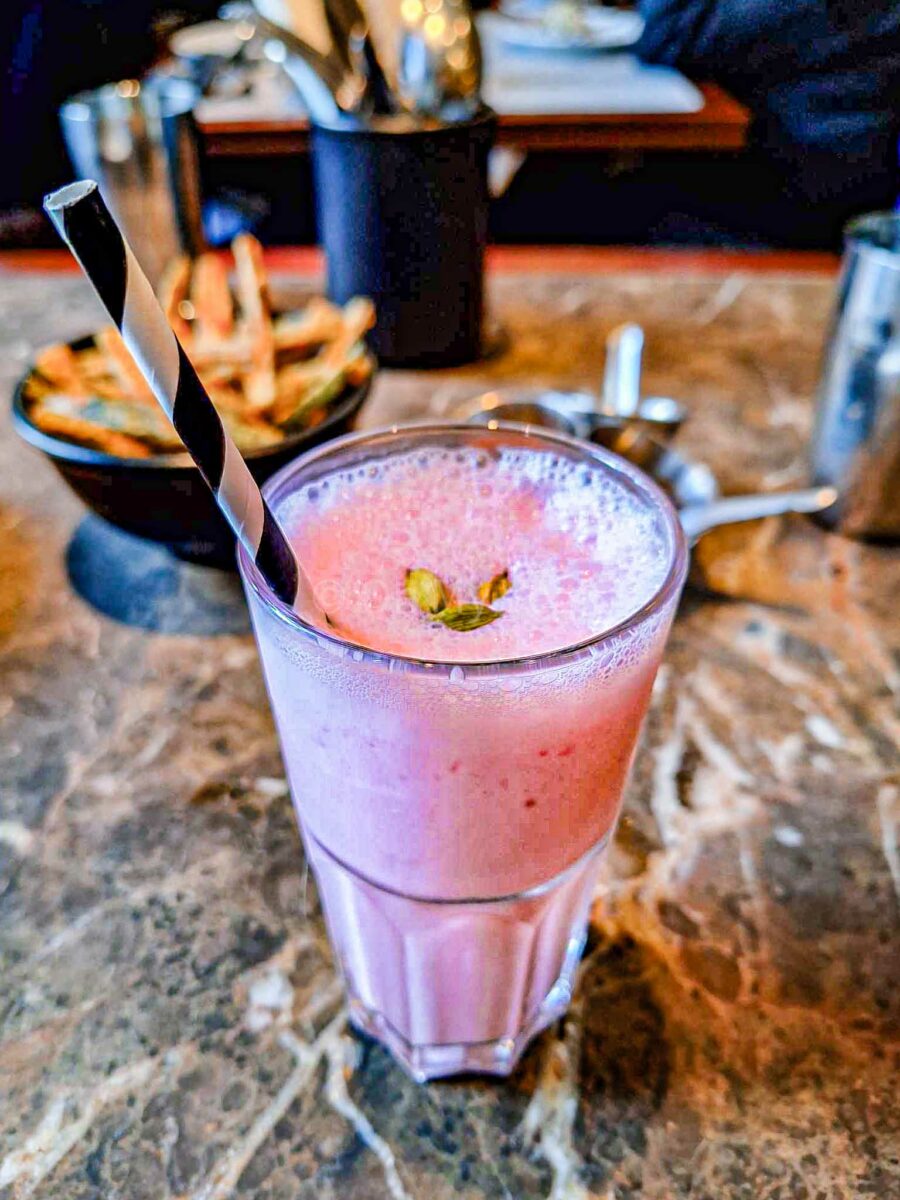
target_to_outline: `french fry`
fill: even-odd
[[[128,395],[117,376],[110,368],[110,363],[106,355],[98,349],[79,351],[78,361],[81,374],[92,395],[110,399],[127,399]]]
[[[249,234],[239,234],[233,241],[232,245],[237,277],[237,294],[243,315],[251,324],[262,323],[271,324],[271,306],[267,277],[265,271],[262,246],[256,238]]]
[[[90,381],[93,396],[108,401],[127,401],[133,398],[121,386],[113,376],[106,374]],[[139,403],[146,404],[144,399]]]
[[[92,397],[86,402],[58,393],[42,399],[40,406],[43,412],[59,416],[76,418],[93,426],[136,439],[161,451],[174,451],[182,448],[182,443],[174,427],[160,408],[131,400],[113,401]]]
[[[107,454],[127,458],[151,458],[152,452],[144,443],[133,437],[107,429],[75,417],[49,411],[39,404],[34,406],[30,414],[34,423],[46,433],[98,449]]]
[[[307,410],[304,416],[304,429],[313,429],[320,425],[326,418],[328,414],[328,407],[320,407]]]
[[[345,371],[348,383],[355,387],[365,382],[372,375],[373,363],[371,357],[363,343],[359,343],[352,347],[346,363]]]
[[[270,411],[274,403],[275,389],[275,376],[273,370],[262,362],[249,370],[243,375],[244,395],[249,411],[258,414],[264,414]]]
[[[100,347],[78,351],[78,363],[81,374],[90,391],[91,395],[105,399],[118,400],[129,400],[129,393],[122,385],[120,378],[113,369],[108,356]]]
[[[277,406],[278,417],[277,424],[287,431],[305,425],[307,416],[314,410],[325,406],[338,396],[345,386],[346,378],[343,364],[337,367],[322,365],[318,374],[307,379],[305,385],[297,388],[293,393],[287,391],[283,392]]]
[[[356,297],[341,309],[323,298],[312,298],[303,308],[273,318],[261,246],[255,238],[243,234],[233,241],[237,297],[232,297],[226,267],[216,255],[203,255],[192,264],[186,256],[176,260],[165,270],[158,294],[165,313],[239,448],[254,451],[282,440],[287,431],[313,427],[327,418],[330,404],[349,386],[358,386],[371,375],[373,361],[362,339],[375,320],[372,302]],[[34,422],[46,431],[125,457],[146,457],[183,448],[175,428],[154,403],[152,393],[114,326],[108,326],[95,335],[94,346],[76,352],[68,345],[50,346],[39,355],[28,388],[28,401]]]
[[[209,370],[217,370],[224,366],[231,366],[235,373],[251,367],[253,362],[253,344],[245,332],[240,332],[227,339],[203,344],[194,345],[189,354],[190,360],[199,373]]]
[[[228,380],[220,380],[204,378],[203,382],[215,406],[221,414],[230,413],[241,414],[247,409],[245,399],[239,383],[238,386],[232,386],[235,380],[239,380],[240,376],[233,376]]]
[[[116,378],[122,389],[123,396],[150,404],[156,403],[153,393],[134,361],[119,332],[113,325],[102,328],[95,336],[95,342],[106,358],[111,374]]]
[[[188,256],[179,256],[166,267],[161,278],[158,289],[158,297],[168,321],[186,350],[190,348],[192,337],[191,323],[185,318],[183,307],[188,300],[191,277],[191,262]]]
[[[275,340],[272,322],[267,280],[263,261],[262,248],[257,240],[247,233],[236,237],[232,245],[235,260],[237,280],[237,291],[244,323],[249,333],[253,348],[252,366],[244,376],[244,389],[250,411],[259,413],[269,410],[276,400],[275,357]]]
[[[339,336],[343,327],[342,310],[327,300],[318,297],[310,300],[304,308],[277,317],[274,322],[275,346],[279,357],[285,357],[313,349]]]
[[[248,451],[260,449],[276,444],[284,438],[283,431],[268,422],[249,416],[243,416],[234,412],[223,411],[221,414],[223,423],[240,451]]]
[[[275,424],[280,425],[289,419],[302,401],[305,394],[320,386],[327,373],[327,369],[321,361],[321,356],[284,367],[277,373],[277,383],[276,400],[268,414]]]
[[[71,396],[86,396],[90,394],[80,371],[77,353],[67,344],[57,344],[47,347],[39,352],[35,360],[35,369],[53,385]]]
[[[96,346],[92,348],[86,348],[77,352],[77,358],[78,368],[82,378],[86,381],[105,376],[109,376],[110,370],[105,354]]]
[[[216,255],[204,254],[195,260],[191,282],[191,300],[195,316],[194,336],[198,344],[213,343],[230,337],[234,328],[234,308],[225,265]]]
[[[351,349],[374,324],[375,317],[374,306],[371,300],[356,296],[345,305],[342,314],[342,330],[323,350],[322,357],[332,366],[345,361]]]

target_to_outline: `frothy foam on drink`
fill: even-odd
[[[497,660],[546,652],[581,642],[615,627],[645,605],[663,584],[671,558],[670,539],[659,511],[608,468],[587,464],[548,450],[504,448],[500,450],[429,448],[395,455],[372,464],[341,470],[301,488],[279,504],[278,514],[325,610],[337,625],[358,642],[384,652],[447,661]],[[405,595],[406,570],[419,567],[432,571],[447,585],[456,603],[476,601],[479,585],[505,569],[513,587],[493,605],[503,617],[474,631],[457,632],[429,618]]]

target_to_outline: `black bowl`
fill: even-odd
[[[235,570],[235,538],[200,474],[186,453],[159,455],[144,459],[121,458],[45,433],[29,420],[25,395],[32,371],[28,371],[18,384],[13,395],[12,414],[14,428],[27,443],[45,453],[71,489],[98,515],[131,534],[167,545],[178,557]],[[316,427],[290,435],[274,446],[246,452],[244,457],[255,480],[260,484],[302,452],[348,431],[371,387],[372,375],[362,384],[351,389],[329,406],[327,417]],[[73,349],[84,349],[92,343],[90,336],[71,343]]]

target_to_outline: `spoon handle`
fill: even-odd
[[[754,520],[769,516],[787,513],[814,513],[829,507],[837,498],[836,489],[828,487],[820,487],[784,492],[753,494],[721,498],[707,503],[686,508],[681,511],[679,520],[691,545],[704,533],[717,526]]]
[[[629,323],[616,327],[610,334],[607,341],[602,393],[602,412],[624,418],[637,414],[640,402],[640,382],[644,335],[641,326]]]

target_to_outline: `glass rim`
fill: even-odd
[[[175,117],[188,114],[197,100],[198,88],[190,79],[179,76],[164,76],[152,80],[122,79],[101,84],[95,88],[83,89],[67,97],[59,106],[59,113],[68,121],[78,123],[87,122],[91,117],[105,115],[99,110],[106,106],[118,104],[124,113],[128,106],[142,105],[148,96],[156,101],[160,114],[165,117]],[[123,85],[134,85],[134,90],[122,91]]]
[[[597,647],[641,625],[654,616],[681,588],[687,568],[688,544],[676,510],[668,496],[646,473],[620,456],[590,442],[563,433],[510,422],[492,422],[488,427],[453,421],[405,422],[355,433],[330,440],[289,462],[265,482],[261,490],[267,502],[288,478],[315,463],[367,443],[378,444],[417,435],[463,434],[483,438],[497,432],[517,436],[549,446],[560,445],[608,468],[647,496],[663,515],[671,541],[670,565],[663,580],[646,602],[615,625],[566,646],[519,656],[489,659],[457,660],[421,657],[374,649],[312,624],[277,597],[241,544],[236,548],[240,575],[270,613],[297,632],[320,645],[324,641],[339,651],[353,653],[359,662],[400,663],[408,670],[430,674],[447,674],[457,668],[468,674],[490,675],[554,668],[560,661],[589,654]]]

